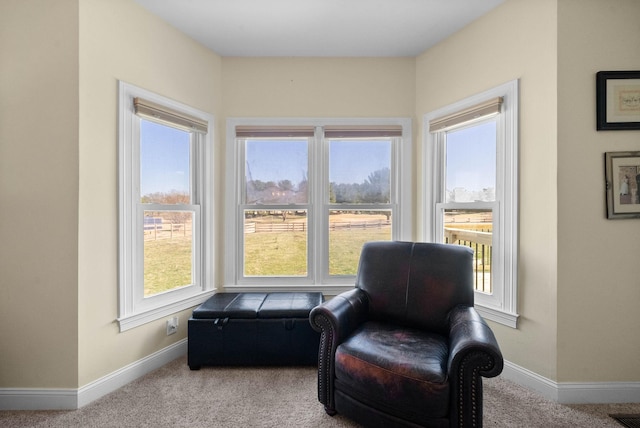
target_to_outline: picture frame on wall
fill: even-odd
[[[596,74],[596,90],[597,130],[635,130],[640,129],[640,71],[601,71]]]
[[[606,203],[607,219],[640,218],[640,152],[605,152]]]

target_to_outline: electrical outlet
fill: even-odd
[[[173,317],[173,318],[166,321],[166,332],[167,336],[176,333],[178,329],[178,319],[177,317]]]

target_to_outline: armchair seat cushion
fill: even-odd
[[[363,324],[345,341],[336,348],[335,369],[336,387],[357,399],[389,414],[419,423],[434,418],[446,418],[449,413],[450,388],[447,373],[448,349],[448,341],[444,336],[398,325],[369,320]]]

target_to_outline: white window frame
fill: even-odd
[[[430,132],[429,123],[434,119],[462,111],[494,98],[502,97],[501,111],[496,117],[497,132],[496,177],[496,201],[491,203],[477,204],[469,204],[469,208],[491,208],[493,212],[493,292],[489,294],[475,291],[475,307],[483,317],[513,328],[517,328],[518,224],[518,99],[519,83],[517,79],[424,115],[423,185],[425,190],[423,229],[423,239],[428,242],[442,242],[443,224],[441,213],[444,208],[459,207],[464,204],[447,204],[444,199],[443,184],[445,179],[444,162],[445,131]],[[470,121],[459,125],[463,127],[475,122]]]
[[[228,118],[226,124],[226,172],[227,192],[225,198],[225,289],[236,291],[302,291],[307,290],[320,291],[327,295],[334,295],[352,288],[354,276],[331,276],[323,274],[328,271],[328,260],[324,257],[328,247],[328,214],[330,206],[325,201],[328,197],[328,179],[326,168],[328,160],[328,146],[323,137],[323,126],[341,126],[394,125],[402,127],[402,137],[392,147],[392,182],[395,198],[392,204],[396,213],[392,223],[392,240],[410,240],[412,223],[411,137],[411,119],[405,118]],[[241,164],[243,149],[236,139],[236,126],[313,126],[316,130],[309,147],[309,186],[310,210],[308,214],[309,229],[308,253],[310,270],[307,277],[243,277],[243,250],[239,237],[240,230],[243,230],[243,218],[239,208],[241,204],[244,170]],[[359,205],[359,209],[388,208],[372,205]]]
[[[213,116],[209,114],[125,82],[119,81],[118,151],[119,173],[119,309],[117,321],[122,332],[197,305],[213,294],[214,227],[213,196]],[[191,177],[194,202],[190,204],[169,205],[159,204],[141,204],[140,199],[140,118],[134,111],[133,100],[137,96],[174,111],[200,119],[208,124],[208,133],[191,133]],[[193,284],[160,294],[145,298],[143,279],[143,210],[169,210],[190,212],[194,215],[193,242]]]

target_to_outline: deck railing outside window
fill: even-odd
[[[488,293],[492,292],[491,270],[492,260],[492,232],[487,232],[446,227],[444,229],[444,237],[445,243],[452,244],[457,244],[469,247],[473,249],[475,254],[474,263],[474,282],[476,291]]]

